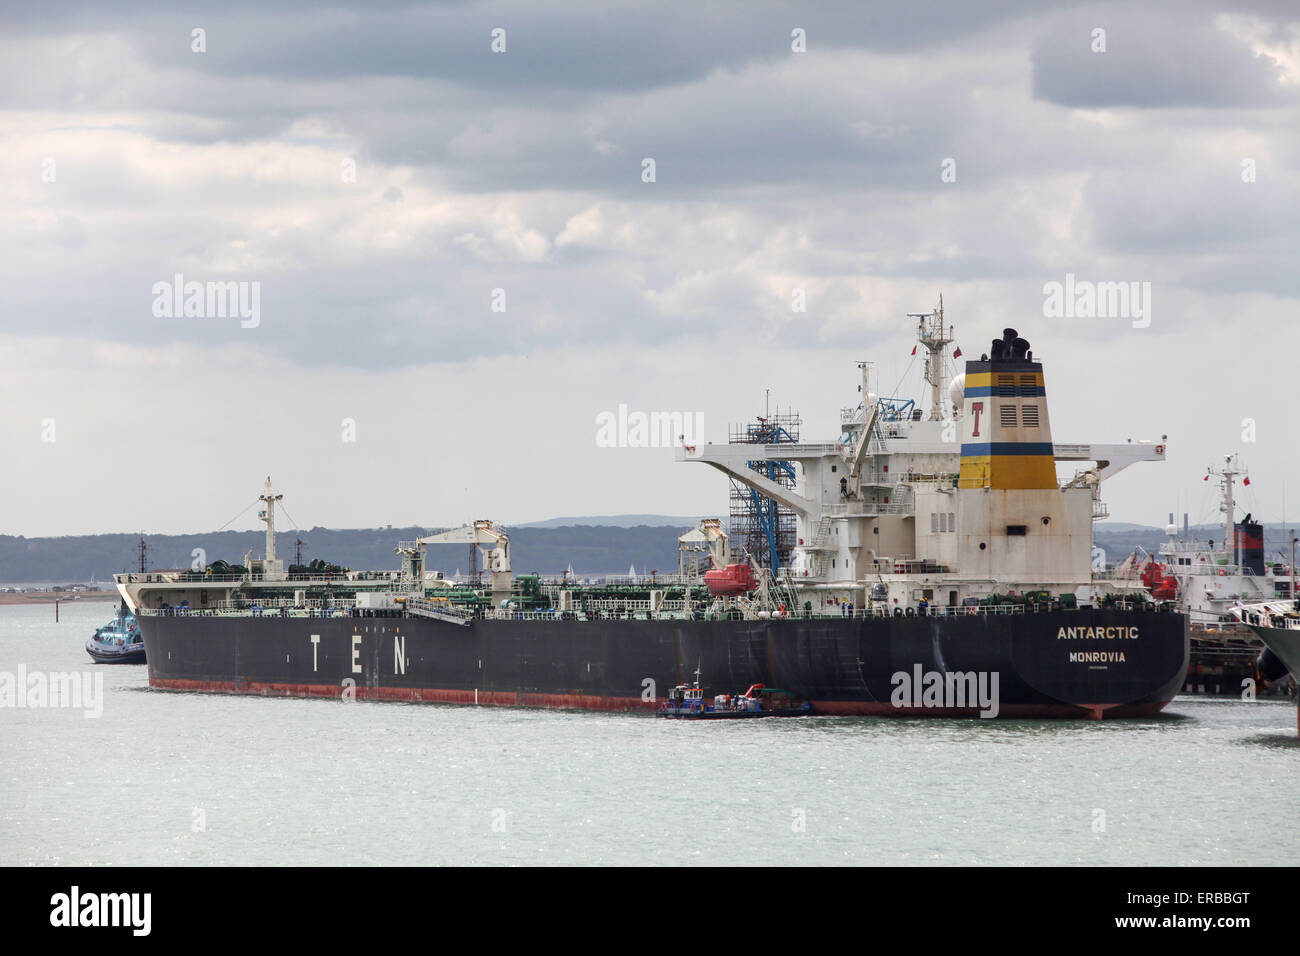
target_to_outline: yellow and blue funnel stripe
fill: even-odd
[[[1052,489],[1057,487],[1054,452],[1050,434],[1041,364],[1036,362],[969,362],[967,368],[964,393],[964,417],[959,486],[967,488],[1018,489]]]
[[[985,397],[1002,396],[1045,397],[1043,374],[1040,370],[1035,371],[1021,370],[996,373],[992,372],[966,372],[964,396],[967,399]],[[1009,378],[1014,379],[1010,385],[997,383],[995,379]],[[972,364],[984,364],[987,368],[987,363],[968,363]]]

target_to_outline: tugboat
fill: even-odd
[[[135,615],[123,606],[110,622],[96,630],[85,646],[89,655],[96,663],[115,664],[146,664],[146,652],[142,634],[137,625]]]
[[[753,684],[743,695],[719,694],[709,701],[704,698],[697,671],[693,686],[678,685],[670,690],[668,698],[656,714],[660,717],[682,719],[737,719],[771,717],[795,717],[811,715],[812,710],[809,702],[788,691],[766,687],[760,683]]]

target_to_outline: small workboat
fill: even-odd
[[[700,686],[697,673],[694,686],[678,685],[670,690],[668,699],[657,712],[658,717],[685,719],[740,719],[770,717],[792,717],[807,716],[812,713],[811,704],[791,692],[754,683],[743,695],[722,694],[706,699]]]
[[[146,664],[146,654],[142,636],[133,613],[122,607],[112,621],[96,630],[84,647],[90,656],[96,663]]]

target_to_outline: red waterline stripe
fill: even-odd
[[[357,699],[499,706],[513,706],[629,712],[658,710],[659,701],[645,701],[640,698],[593,695],[383,687],[375,688],[358,685],[354,688]],[[342,689],[335,685],[242,681],[216,681],[150,677],[150,686],[159,689],[195,692],[214,692],[276,696],[340,698]],[[897,708],[886,702],[849,701],[812,701],[814,715],[845,716],[936,717],[977,717],[978,709],[942,708]],[[1009,716],[1089,718],[1146,716],[1162,711],[1167,701],[1140,705],[1099,706],[1051,705],[1002,705],[998,713]]]
[[[421,688],[375,687],[357,685],[354,689],[356,699],[503,706],[513,706],[614,711],[656,711],[659,705],[657,701],[645,701],[638,697],[618,697],[597,695],[459,690]],[[171,690],[284,696],[340,698],[343,689],[336,685],[243,681],[215,681],[150,677],[150,687]]]

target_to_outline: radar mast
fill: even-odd
[[[945,326],[942,294],[935,310],[924,313],[908,313],[909,317],[918,319],[917,339],[919,344],[927,350],[923,378],[930,387],[931,404],[928,421],[945,421],[952,416],[944,414],[945,401],[944,392],[946,383],[954,375],[946,349],[954,341],[952,325]]]

